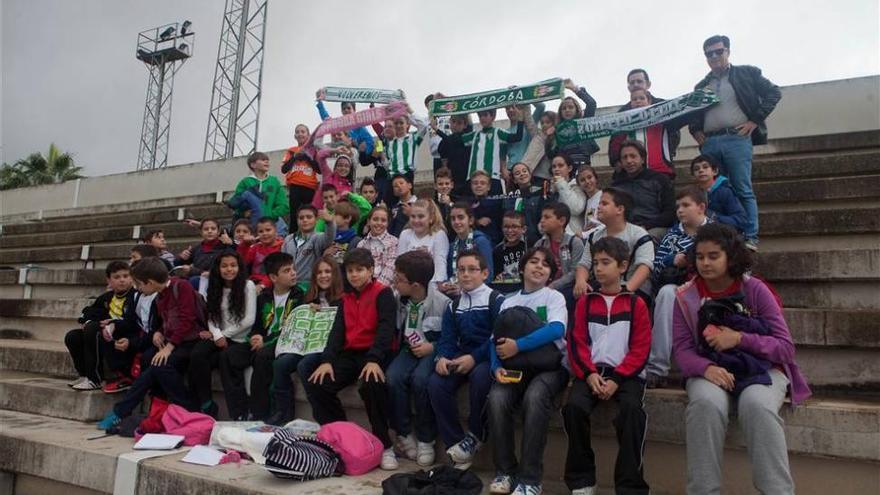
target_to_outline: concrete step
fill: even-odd
[[[880,249],[861,249],[789,252],[770,252],[762,251],[758,253],[755,273],[773,282],[810,281],[875,281],[880,279]]]
[[[785,308],[786,319],[791,329],[796,344],[810,346],[864,347],[869,348],[880,347],[880,311],[846,310],[827,308]],[[58,338],[48,338],[43,328],[48,322],[59,321],[64,323],[68,329],[76,326],[76,320],[81,313],[82,308],[92,303],[93,299],[84,298],[72,299],[0,299],[0,328],[12,328],[30,333],[32,338],[40,340],[60,340],[63,334]],[[21,324],[21,326],[10,326],[10,320]]]
[[[134,440],[116,436],[90,440],[100,433],[90,424],[12,411],[0,411],[0,421],[5,427],[0,430],[0,470],[53,481],[55,490],[64,488],[66,493],[80,493],[83,488],[100,493],[113,493],[118,456],[131,453]],[[378,495],[382,492],[381,481],[394,473],[378,470],[356,477],[337,477],[300,483],[275,478],[262,467],[249,462],[208,467],[179,462],[186,453],[183,449],[166,456],[147,459],[140,461],[135,492],[141,495],[163,495],[169,493],[214,493],[227,495],[268,494],[281,495],[293,492],[305,495],[331,494],[366,495]],[[399,472],[415,471],[417,467],[412,461],[402,461]],[[59,493],[53,490],[41,493]],[[483,473],[484,479],[490,475]]]
[[[794,202],[823,202],[833,200],[866,199],[876,199],[878,190],[880,190],[880,174],[873,175],[832,177],[823,177],[810,179],[786,180],[754,183],[754,190],[759,205],[764,204]]]
[[[801,236],[824,236],[840,234],[845,235],[880,232],[880,205],[870,205],[870,206],[829,209],[825,207],[812,209],[772,211],[761,211],[759,215],[759,223],[762,237]]]
[[[129,260],[131,247],[137,243],[133,240],[127,242],[103,245],[84,245],[60,247],[36,248],[21,248],[0,250],[0,265],[14,265],[18,266],[33,263],[40,265],[52,263],[66,263],[80,261],[84,263],[94,261]],[[188,246],[199,242],[198,237],[190,237],[186,239],[173,239],[168,242],[168,249],[173,252],[179,252]]]
[[[53,377],[69,379],[77,378],[77,374],[65,345],[62,341],[46,341],[23,339],[0,339],[0,370],[42,374]]]
[[[215,192],[155,199],[152,200],[74,208],[68,208],[53,210],[44,210],[35,212],[5,216],[0,216],[0,222],[3,226],[56,219],[75,222],[83,218],[118,213],[195,206],[201,206],[216,203],[219,195]],[[220,194],[225,197],[227,191]]]
[[[876,461],[880,444],[877,405],[862,402],[818,400],[794,411],[783,408],[793,476],[801,494],[824,493],[833,488],[836,493],[870,493],[877,481]],[[11,411],[0,411],[0,422],[9,427],[0,430],[1,445],[0,470],[43,477],[103,492],[111,491],[116,456],[130,451],[134,440],[115,437],[86,441],[97,433],[91,424]],[[277,480],[253,465],[201,467],[177,463],[182,454],[142,461],[137,493],[167,493],[167,488],[174,485],[175,491],[214,492],[228,494],[289,493],[290,485]],[[646,406],[649,410],[651,438],[646,445],[646,476],[653,493],[681,494],[685,485],[686,465],[684,460],[682,410],[686,400],[682,391],[663,394],[649,394]],[[724,494],[754,493],[747,473],[749,469],[736,424],[732,421],[725,454]],[[599,408],[594,418],[594,448],[596,452],[600,486],[609,486],[616,447],[609,424],[613,413],[613,406]],[[559,426],[559,417],[554,414],[544,458],[547,487],[556,487],[561,478],[567,441]],[[317,481],[297,485],[297,493],[362,493],[343,491],[348,480],[361,481],[376,473],[383,479],[390,474],[376,471],[364,477],[334,479],[335,485],[319,485]],[[357,400],[354,388],[348,388],[341,395],[352,420],[365,425],[362,408],[348,403]],[[491,472],[491,441],[478,455],[475,466],[478,471]],[[71,470],[68,466],[74,459],[83,469]],[[306,402],[299,417],[310,418]],[[379,485],[374,483],[366,493],[379,493]],[[655,397],[665,406],[657,415]],[[401,469],[412,470],[413,464],[403,461]],[[656,430],[669,419],[664,432]],[[659,440],[665,434],[678,440]],[[546,493],[567,493],[552,488]],[[833,468],[836,477],[826,476]]]
[[[25,223],[4,225],[2,231],[4,236],[62,232],[86,229],[104,228],[141,225],[152,225],[179,222],[187,218],[197,218],[229,216],[230,211],[225,205],[214,203],[213,199],[209,204],[176,207],[170,206],[158,209],[127,211],[75,218],[49,219]]]
[[[796,281],[772,281],[773,285],[781,296],[785,307],[804,308],[824,307],[838,309],[849,309],[870,311],[880,309],[880,293],[877,289],[877,281],[835,282],[828,282],[815,280],[810,282]]]
[[[155,228],[163,230],[167,240],[179,242],[180,238],[185,239],[198,238],[198,229],[179,222],[148,225],[124,226],[73,231],[32,234],[5,235],[0,238],[0,248],[11,249],[27,247],[64,246],[80,246],[87,244],[94,246],[110,243],[123,243],[136,244],[146,232]],[[220,220],[223,221],[231,221],[231,216]]]
[[[87,422],[93,422],[102,419],[117,401],[122,397],[118,394],[107,394],[101,391],[77,391],[67,386],[69,379],[61,379],[33,373],[0,371],[0,409],[2,409]]]

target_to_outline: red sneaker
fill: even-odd
[[[123,391],[130,387],[132,384],[132,380],[127,377],[123,377],[116,380],[112,381],[105,384],[102,388],[103,392],[108,393],[115,393]]]

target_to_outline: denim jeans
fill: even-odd
[[[494,383],[489,394],[488,402],[490,433],[493,444],[493,458],[497,474],[508,475],[525,484],[534,485],[540,484],[543,476],[543,454],[546,443],[549,421],[556,408],[554,398],[567,386],[568,374],[565,369],[540,373],[530,380],[514,384]],[[515,423],[518,417],[515,412],[521,406],[523,413],[523,425],[521,451],[521,462],[518,467],[515,449]]]
[[[435,414],[437,426],[442,440],[447,447],[453,446],[465,437],[459,418],[457,391],[460,386],[469,381],[469,406],[468,425],[469,431],[481,441],[486,441],[487,419],[486,404],[489,391],[493,380],[490,375],[489,362],[483,362],[478,364],[467,374],[452,373],[446,376],[442,376],[436,373],[432,373],[429,382],[429,393],[431,404]]]
[[[747,219],[744,233],[746,238],[754,240],[758,239],[758,208],[756,198],[753,191],[751,178],[753,149],[750,136],[726,135],[709,136],[701,148],[701,153],[714,157],[720,164],[720,172],[728,178],[734,190],[746,213]]]
[[[434,369],[433,355],[418,358],[406,347],[393,359],[386,373],[391,404],[391,415],[390,420],[391,426],[396,432],[398,436],[408,436],[413,430],[413,418],[411,402],[415,405],[415,433],[418,441],[428,443],[434,441],[437,435],[437,430],[433,411],[431,407],[428,392],[428,385],[430,377]]]
[[[307,381],[311,373],[321,362],[321,353],[316,353],[305,355],[290,353],[285,353],[276,357],[273,364],[273,385],[276,410],[283,413],[285,421],[289,421],[295,419],[294,389],[291,374],[299,371],[301,383]]]
[[[237,196],[231,197],[228,201],[229,205],[239,211],[243,211],[250,210],[250,214],[249,218],[252,228],[256,233],[256,225],[259,219],[263,216],[262,205],[262,199],[251,190],[246,190]],[[276,222],[277,235],[282,237],[288,235],[288,227],[287,223],[283,218],[279,217]]]

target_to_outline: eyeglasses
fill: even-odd
[[[720,48],[718,49],[712,50],[704,52],[706,57],[710,59],[719,57],[723,55],[726,49],[727,48]]]

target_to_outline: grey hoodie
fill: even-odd
[[[333,243],[336,235],[336,227],[335,222],[326,222],[325,233],[312,232],[297,242],[298,233],[290,234],[285,237],[281,250],[283,252],[291,255],[294,259],[294,268],[296,272],[297,283],[309,282],[316,261],[321,258],[325,249]]]

